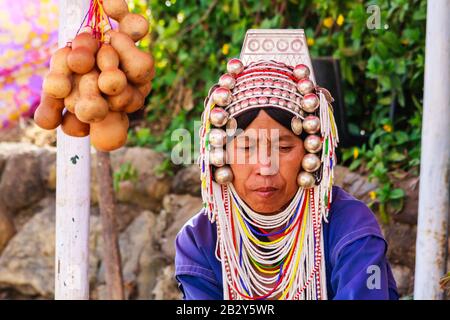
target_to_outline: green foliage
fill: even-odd
[[[137,181],[138,175],[138,174],[137,170],[133,167],[131,163],[127,162],[122,164],[118,170],[113,173],[113,187],[116,192],[119,190],[119,185],[121,181],[127,181],[125,180],[133,181],[133,182]]]
[[[354,149],[343,150],[343,163],[349,165],[351,169],[367,170],[372,178],[377,179],[380,185],[376,192],[376,200],[382,213],[387,203],[400,202],[403,192],[393,187],[389,173],[398,170],[418,170],[420,151],[420,132],[421,124],[426,6],[426,0],[381,0],[377,1],[337,0],[291,0],[287,1],[281,0],[202,0],[192,1],[168,0],[164,2],[157,0],[134,0],[133,11],[146,14],[151,24],[151,41],[141,41],[141,47],[151,49],[156,61],[156,76],[147,110],[147,128],[140,128],[131,134],[131,142],[138,145],[148,145],[169,155],[173,145],[170,132],[177,128],[185,128],[194,133],[193,120],[199,120],[203,107],[203,102],[208,90],[224,72],[227,59],[238,56],[246,30],[252,28],[304,28],[307,36],[311,56],[331,56],[339,59],[344,84],[346,109],[348,113],[350,131],[355,135],[365,131],[370,137],[369,142],[358,150],[358,157],[353,157]],[[374,19],[370,5],[376,5],[380,14],[379,19]],[[394,118],[390,112],[394,104],[398,104]],[[373,28],[369,28],[369,22],[380,22]],[[156,122],[161,124],[159,129],[152,126]]]

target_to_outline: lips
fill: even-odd
[[[254,190],[257,195],[263,198],[268,198],[274,195],[278,189],[273,187],[261,187]]]

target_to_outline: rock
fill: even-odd
[[[392,222],[387,225],[381,225],[385,238],[388,244],[388,250],[387,255],[390,262],[401,265],[406,266],[413,270],[415,266],[415,253],[416,231],[416,226],[409,226],[409,225]]]
[[[414,279],[413,271],[409,268],[405,266],[401,265],[391,265],[392,272],[397,285],[398,291],[400,296],[403,296],[412,295]]]
[[[369,193],[377,188],[377,184],[373,182],[369,182],[367,177],[351,171],[348,168],[338,165],[335,168],[334,176],[335,174],[334,184],[341,187],[356,198],[367,203],[369,200]]]
[[[41,178],[45,187],[52,191],[56,190],[56,147],[47,147],[43,149],[40,158],[40,166]]]
[[[40,162],[39,157],[41,153],[32,147],[27,149],[12,150],[7,159],[0,182],[0,201],[7,207],[13,211],[29,206],[44,197],[45,193],[44,186],[40,174]],[[4,148],[0,153],[6,152]],[[0,144],[1,149],[5,144]]]
[[[46,298],[52,298],[54,294],[54,272],[55,250],[55,206],[53,198],[49,200],[50,205],[41,211],[36,213],[23,227],[15,237],[11,239],[0,258],[0,288],[11,288],[27,296],[33,296],[37,295]],[[90,269],[89,276],[91,284],[95,279],[99,258],[95,255],[100,229],[99,218],[92,215],[90,223],[90,252],[89,261]]]
[[[187,221],[201,210],[202,206],[202,202],[201,198],[188,195],[180,195],[170,194],[163,198],[163,207],[167,215],[167,228],[163,235],[162,239],[160,241],[161,248],[163,253],[172,260],[175,255],[175,239],[176,235]]]
[[[130,179],[126,189],[120,190],[117,194],[117,200],[132,203],[136,204],[143,208],[157,211],[160,207],[160,203],[165,194],[169,193],[170,187],[170,178],[164,174],[158,172],[158,168],[162,165],[164,159],[163,155],[150,149],[135,147],[131,148],[125,148],[117,152],[111,153],[111,162],[114,173],[121,171],[121,165],[130,164],[132,169],[136,171],[138,177],[134,180]],[[123,184],[120,186],[123,188]]]
[[[3,205],[0,204],[0,255],[6,246],[11,238],[15,235],[16,231],[16,229],[13,222],[6,209]]]
[[[177,194],[189,194],[200,197],[201,195],[200,169],[198,165],[191,165],[177,172],[172,182],[171,192]]]
[[[157,282],[153,290],[154,300],[180,300],[184,297],[181,292],[178,288],[178,285],[174,277],[175,272],[174,271],[174,265],[169,265],[164,268],[158,277]]]
[[[166,263],[163,256],[155,250],[153,240],[153,227],[156,223],[157,218],[151,211],[144,211],[137,217],[119,237],[119,243],[121,255],[123,278],[126,298],[148,299],[152,299],[152,289],[156,283],[156,278],[162,268]],[[104,283],[104,266],[102,262],[98,277],[101,287]],[[98,299],[107,299],[105,288],[100,287],[98,291]]]

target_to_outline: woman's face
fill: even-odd
[[[279,212],[285,208],[298,190],[297,177],[301,167],[301,161],[304,155],[303,141],[292,132],[271,118],[265,111],[261,110],[258,115],[249,126],[227,145],[227,158],[234,175],[233,185],[241,198],[256,212],[269,214]]]

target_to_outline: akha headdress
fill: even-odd
[[[323,243],[322,232],[322,221],[326,221],[332,198],[333,170],[338,139],[331,103],[333,99],[328,91],[315,83],[303,30],[249,30],[240,59],[231,59],[227,65],[227,71],[211,89],[206,99],[200,131],[200,152],[199,163],[201,170],[202,196],[206,212],[211,222],[217,222],[218,239],[216,254],[222,265],[225,299],[264,299],[268,298],[291,299],[326,299],[325,266],[322,256]],[[228,135],[233,135],[237,128],[236,117],[251,109],[268,107],[278,108],[294,115],[291,122],[291,128],[294,134],[308,133],[304,143],[306,153],[302,160],[302,169],[297,178],[299,190],[287,209],[274,216],[265,216],[252,211],[238,195],[233,186],[233,173],[227,163],[224,149]],[[278,236],[275,241],[260,241],[260,235]],[[283,227],[281,233],[271,235],[263,230]]]

